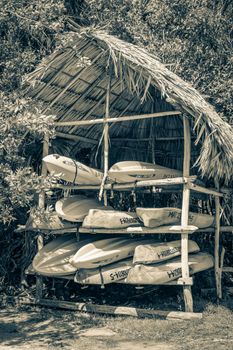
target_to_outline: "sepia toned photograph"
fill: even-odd
[[[233,350],[233,74],[233,2],[229,0],[0,0],[0,290],[0,350]]]

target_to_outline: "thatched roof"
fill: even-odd
[[[164,111],[179,110],[190,116],[193,128],[193,158],[192,162],[198,164],[200,175],[212,178],[221,179],[227,182],[232,178],[233,143],[233,133],[231,127],[219,116],[211,105],[189,84],[172,72],[153,55],[144,49],[137,46],[123,41],[102,31],[88,30],[81,34],[74,32],[69,33],[70,43],[43,61],[36,71],[30,74],[29,79],[36,83],[30,93],[32,97],[43,101],[49,110],[56,114],[58,121],[65,121],[102,118],[105,113],[105,100],[109,69],[111,69],[110,117],[114,117]],[[111,124],[110,133],[111,147],[117,152],[122,145],[130,150],[128,154],[128,160],[135,148],[135,139],[138,139],[140,153],[140,145],[149,138],[155,137],[155,153],[174,152],[175,147],[182,146],[183,127],[180,117],[161,117],[153,120],[153,130],[151,120],[140,120]],[[58,132],[80,136],[79,147],[85,146],[96,148],[103,131],[103,125],[94,125],[86,127],[68,126],[56,128]],[[168,136],[177,140],[169,143],[164,139]],[[162,165],[167,157],[162,156],[160,162]],[[179,165],[174,162],[174,167],[182,167],[182,161]],[[200,144],[196,153],[194,144]],[[162,149],[161,140],[165,141]],[[119,144],[119,139],[123,141]],[[159,138],[160,142],[156,143]]]

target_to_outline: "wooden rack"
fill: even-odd
[[[109,118],[109,111],[110,79],[109,79],[107,90],[105,115],[103,119],[62,122],[57,122],[55,126],[79,126],[99,124],[103,124],[103,148],[104,170],[104,178],[101,186],[93,185],[73,185],[69,186],[57,184],[52,187],[59,189],[92,190],[100,191],[99,196],[102,197],[102,194],[108,190],[123,191],[159,186],[167,188],[174,186],[182,186],[183,197],[182,202],[181,226],[168,226],[151,229],[143,227],[130,227],[126,229],[115,230],[97,229],[88,229],[80,227],[78,232],[96,234],[96,233],[121,234],[181,234],[181,253],[182,275],[178,282],[171,284],[177,284],[182,285],[185,305],[185,311],[188,313],[193,313],[193,301],[191,289],[193,282],[192,277],[189,276],[188,253],[188,246],[189,234],[196,232],[210,232],[215,231],[215,270],[217,293],[218,297],[221,297],[221,287],[219,269],[219,240],[221,227],[219,223],[220,211],[219,200],[224,194],[219,191],[218,184],[215,189],[208,189],[202,186],[195,184],[196,176],[190,176],[191,139],[190,124],[189,119],[183,115],[184,145],[183,176],[175,178],[170,178],[158,180],[141,180],[134,183],[124,184],[107,183],[108,160],[109,154],[109,131],[108,124],[112,123],[135,120],[170,116],[173,115],[180,117],[181,111],[173,111],[134,116],[126,116],[118,118]],[[199,230],[196,226],[188,226],[190,191],[193,191],[208,195],[214,196],[216,204],[215,223],[215,229]],[[51,306],[51,303],[45,302],[42,298],[42,278],[37,276],[37,302]],[[43,247],[43,232],[40,230],[37,240],[38,251]],[[45,138],[43,150],[43,158],[48,154],[48,140]],[[45,200],[45,195],[41,193],[39,201],[39,207],[44,206]],[[43,163],[42,168],[42,173],[46,175],[46,170]],[[105,195],[105,204],[107,198]]]

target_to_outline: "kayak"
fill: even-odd
[[[178,258],[173,260],[153,265],[136,265],[130,269],[128,276],[123,280],[121,280],[122,283],[131,284],[164,284],[177,279],[182,276],[181,262]],[[190,275],[212,268],[214,265],[214,259],[210,254],[202,252],[204,253],[190,254],[189,257],[189,269]]]
[[[44,162],[48,171],[58,177],[58,178],[68,182],[72,182],[78,184],[84,184],[97,185],[101,184],[103,177],[103,172],[87,166],[77,161],[67,157],[55,154],[51,154],[43,158],[43,162]]]
[[[76,196],[72,196],[65,198],[64,198],[56,202],[55,207],[56,212],[58,216],[68,221],[75,222],[82,222],[88,213],[90,209],[94,209],[97,208],[106,210],[113,209],[112,207],[105,207],[94,199],[81,195],[74,195]]]
[[[124,183],[133,182],[139,180],[150,180],[170,178],[179,177],[183,176],[182,171],[177,170],[164,167],[155,164],[137,161],[123,161],[115,164],[109,169],[108,173],[109,179],[115,182],[120,183]]]
[[[126,278],[132,265],[132,258],[128,259],[111,264],[95,269],[78,269],[73,280],[77,283],[87,285],[87,284],[100,285],[109,284]]]
[[[143,239],[121,238],[112,238],[100,240],[90,243],[79,249],[75,255],[68,261],[78,269],[83,268],[90,269],[99,267],[104,266],[111,263],[125,259],[133,256],[136,246],[144,244],[153,243],[154,241],[153,239],[147,240]]]
[[[139,285],[148,284],[163,284],[177,279],[182,276],[181,259],[177,257],[176,259],[159,264],[149,265],[136,265],[130,269],[127,277],[122,281],[128,284],[141,284]],[[190,275],[194,274],[198,272],[206,270],[214,266],[214,261],[213,256],[207,253],[203,252],[201,253],[193,254],[189,255],[189,269]]]
[[[35,217],[29,216],[29,217],[26,223],[25,228],[27,230],[61,230],[73,228],[78,227],[74,224],[70,223],[61,221],[56,212],[50,212],[45,214],[44,218],[39,217]]]
[[[142,226],[142,224],[138,218],[136,213],[134,212],[128,212],[113,210],[107,210],[91,209],[88,214],[85,218],[83,222],[82,227],[89,228],[96,228],[117,229],[126,228],[132,226]]]
[[[53,240],[44,246],[36,255],[33,260],[32,265],[33,269],[38,273],[45,276],[54,276],[52,277],[74,274],[77,270],[74,266],[69,263],[70,258],[82,247],[91,242],[90,238],[78,242],[75,234],[70,234],[68,235],[64,235]]]
[[[179,224],[181,221],[181,216],[182,210],[180,209],[171,207],[171,208],[165,207],[167,208],[136,208],[136,212],[138,216],[143,223],[147,227],[157,227],[163,225],[168,225]],[[205,214],[190,212],[189,215],[189,225],[197,226],[199,228],[205,228],[213,225],[214,221],[214,216],[209,215]]]
[[[181,240],[176,241],[157,243],[142,245],[138,245],[135,249],[133,260],[133,265],[140,264],[151,264],[158,263],[162,261],[168,260],[181,255]],[[188,243],[188,253],[200,252],[200,248],[195,241],[189,240]]]

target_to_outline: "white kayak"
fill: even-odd
[[[29,217],[26,223],[25,229],[28,230],[57,230],[75,228],[76,226],[77,225],[67,222],[63,222],[58,216],[56,212],[48,212],[50,213],[45,213],[44,217],[35,217],[29,216]]]
[[[70,234],[61,236],[53,240],[44,246],[36,255],[33,260],[32,265],[33,269],[38,273],[45,276],[61,276],[65,275],[74,274],[77,270],[74,266],[69,263],[70,258],[83,246],[90,243],[90,239],[84,240],[78,242],[75,234]]]
[[[88,214],[85,218],[83,222],[82,227],[89,228],[96,228],[117,229],[126,228],[132,226],[142,226],[142,224],[138,218],[136,213],[134,212],[128,212],[113,210],[107,210],[91,209]]]
[[[143,223],[147,227],[157,227],[163,225],[167,225],[180,224],[181,220],[181,216],[182,210],[178,208],[168,207],[164,208],[136,208],[136,212],[138,216]],[[189,215],[189,225],[197,226],[199,228],[205,228],[213,225],[214,221],[214,216],[209,215],[205,214],[190,212]]]
[[[122,280],[123,283],[132,284],[142,285],[147,284],[163,284],[177,279],[182,276],[181,261],[180,257],[160,264],[148,265],[136,265],[131,268],[126,279]],[[201,253],[193,254],[189,255],[189,267],[190,275],[194,274],[198,272],[206,270],[214,266],[214,261],[213,256],[207,253],[203,252]]]
[[[140,264],[152,264],[171,259],[181,255],[181,240],[176,240],[176,241],[157,243],[148,244],[144,245],[138,245],[135,249],[133,260],[133,265]],[[195,241],[189,240],[188,243],[188,252],[190,253],[199,252],[200,250],[199,246]]]
[[[115,164],[109,169],[108,174],[109,178],[114,182],[123,183],[133,182],[137,180],[142,180],[161,179],[179,177],[183,176],[181,171],[164,167],[151,163],[142,162],[138,161],[123,161]]]
[[[83,268],[95,268],[103,266],[121,260],[131,257],[134,253],[136,246],[144,244],[153,243],[154,241],[153,239],[149,240],[138,239],[134,238],[121,238],[112,238],[100,240],[91,243],[86,245],[80,249],[78,251],[69,261],[74,266],[78,269]]]
[[[97,185],[101,184],[103,176],[103,172],[87,166],[77,161],[67,157],[55,154],[51,154],[43,158],[43,162],[44,162],[48,171],[61,179],[66,181],[71,182],[78,184],[82,184]]]
[[[74,281],[77,283],[86,285],[91,284],[96,285],[100,285],[109,284],[126,278],[132,265],[132,258],[128,259],[111,264],[95,269],[78,269],[75,275]]]
[[[112,210],[113,208],[109,206],[108,207],[104,207],[101,203],[96,201],[95,199],[86,197],[87,196],[80,195],[76,195],[74,196],[69,196],[71,197],[64,198],[56,202],[55,207],[56,212],[58,216],[68,221],[75,222],[82,222],[88,213],[90,209],[94,209],[97,208],[105,210]]]

